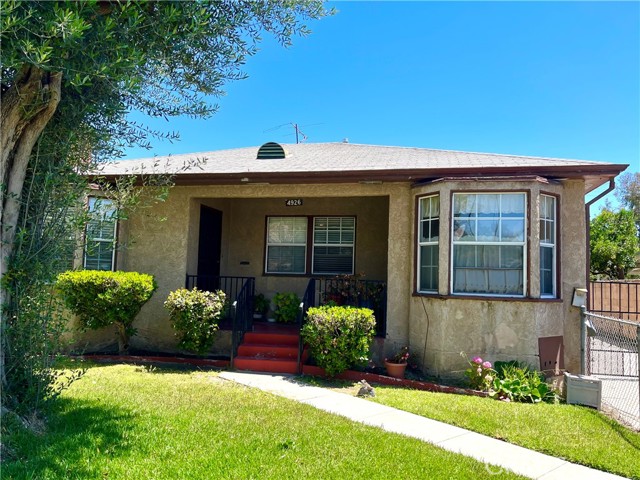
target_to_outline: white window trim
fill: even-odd
[[[355,261],[356,229],[356,216],[331,216],[333,215],[326,216],[319,215],[310,217],[313,219],[312,239],[311,260],[311,275],[343,275],[345,272],[327,272],[317,273],[315,270],[315,247],[349,247],[352,249],[351,262],[351,271],[347,275],[353,275],[355,271]],[[342,219],[348,218],[353,220],[354,227],[353,230],[353,241],[350,243],[342,243],[342,237],[341,239],[341,243],[337,244],[327,243],[315,243],[315,235],[316,227],[315,222],[317,218],[341,218],[341,234],[342,232]]]
[[[553,220],[543,219],[539,212],[539,220],[552,223],[554,243],[544,242],[540,239],[540,247],[551,248],[552,250],[552,294],[544,294],[540,290],[540,298],[557,298],[557,243],[558,239],[557,220],[557,206],[558,198],[552,195],[540,194],[540,200],[547,198],[551,199],[553,203]],[[539,268],[541,271],[542,263],[542,257],[540,254],[539,264]],[[542,238],[541,231],[538,237]]]
[[[429,198],[439,197],[439,193],[436,193],[423,196],[418,198],[417,227],[417,262],[416,271],[417,275],[416,282],[417,280],[416,288],[419,293],[432,294],[438,294],[439,282],[438,280],[438,287],[434,290],[424,290],[420,289],[421,281],[421,255],[422,249],[419,247],[426,246],[439,246],[439,240],[440,236],[438,231],[438,241],[421,241],[422,235],[422,223],[423,219],[422,214],[422,201]],[[442,204],[440,204],[440,212],[438,217],[429,217],[429,220],[437,219],[441,222]],[[439,257],[438,259],[438,273],[439,271]]]
[[[116,266],[115,264],[116,256],[116,248],[118,223],[117,218],[114,222],[113,236],[111,239],[98,237],[89,238],[87,235],[87,229],[85,229],[85,238],[83,250],[83,268],[86,269],[87,261],[87,244],[90,242],[111,243],[112,247],[111,264],[110,271],[114,271]],[[93,211],[96,202],[102,202],[103,204],[108,203],[113,206],[113,200],[102,197],[89,196],[87,205],[90,213]],[[115,207],[111,209],[115,212]]]
[[[527,268],[528,264],[527,225],[528,211],[527,192],[523,191],[462,191],[453,193],[449,210],[450,218],[450,262],[449,269],[450,279],[449,288],[452,296],[468,297],[472,296],[485,297],[522,298],[526,297],[528,282],[528,273]],[[454,245],[473,245],[522,246],[523,250],[523,264],[522,268],[523,280],[523,293],[518,295],[511,294],[454,292]],[[455,235],[454,229],[455,219],[454,213],[455,199],[455,195],[505,195],[508,194],[521,194],[524,198],[524,221],[523,242],[476,242],[454,241]],[[495,219],[497,217],[483,217],[483,220]],[[477,218],[477,201],[476,203],[476,220]]]
[[[265,264],[264,269],[266,274],[283,275],[302,275],[306,274],[308,249],[307,247],[309,222],[308,221],[308,217],[304,216],[280,216],[274,215],[272,216],[267,216],[266,237],[265,260]],[[303,246],[305,250],[304,255],[305,260],[303,272],[288,272],[268,271],[269,249],[270,246]],[[305,243],[269,243],[269,223],[270,219],[277,219],[284,218],[304,218],[306,223],[305,238]]]

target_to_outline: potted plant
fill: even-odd
[[[264,294],[260,293],[254,297],[254,316],[253,314],[254,319],[261,319],[265,317],[269,310],[270,306],[270,300]]]
[[[409,357],[409,348],[406,346],[400,349],[396,354],[389,358],[385,358],[385,366],[388,376],[396,378],[404,378],[405,374],[405,370],[407,366],[407,362]]]
[[[296,294],[291,292],[287,292],[283,293],[278,293],[274,296],[273,300],[275,307],[275,320],[281,323],[295,323],[298,316],[300,300]]]

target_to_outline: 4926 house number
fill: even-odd
[[[285,205],[288,206],[302,206],[303,204],[303,200],[301,199],[289,199],[285,200]]]

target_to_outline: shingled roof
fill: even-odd
[[[285,158],[256,159],[259,146],[234,149],[119,161],[102,166],[101,174],[109,178],[144,173],[176,173],[176,184],[296,183],[322,183],[380,181],[395,181],[416,182],[448,176],[513,176],[534,175],[550,178],[584,178],[587,182],[586,190],[590,191],[623,171],[627,165],[590,161],[428,149],[424,148],[381,146],[345,143],[282,144],[286,154]]]

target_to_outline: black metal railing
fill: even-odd
[[[386,326],[387,292],[386,282],[378,280],[365,280],[352,275],[345,275],[336,277],[316,279],[316,304],[325,304],[332,302],[338,305],[361,307],[369,308],[373,310],[376,321],[376,336],[382,337],[386,337]]]
[[[316,305],[316,278],[311,278],[308,283],[306,289],[299,307],[297,322],[300,331],[301,331],[306,319],[306,313],[308,309]],[[298,365],[299,373],[302,373],[302,359],[304,348],[304,343],[301,334],[299,339],[298,360]]]
[[[213,291],[222,290],[225,294],[228,307],[225,309],[225,313],[219,324],[220,330],[227,330],[232,329],[233,318],[232,309],[232,304],[238,297],[241,291],[249,280],[254,284],[256,278],[252,277],[218,276],[206,275],[187,275],[185,285],[187,289],[197,288],[204,291]],[[253,295],[251,297],[251,306],[252,308]]]
[[[231,366],[233,369],[233,362],[237,354],[239,345],[240,345],[246,332],[252,330],[253,316],[253,300],[255,292],[255,279],[252,277],[248,277],[243,286],[238,293],[231,307],[232,317],[232,323],[231,362]]]

